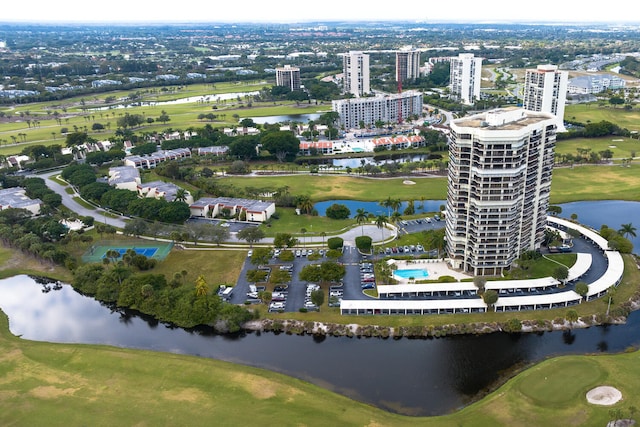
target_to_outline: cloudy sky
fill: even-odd
[[[302,0],[243,0],[239,1],[209,0],[154,1],[128,0],[89,1],[85,0],[12,0],[3,2],[0,12],[0,22],[205,22],[294,22],[364,20],[403,20],[428,22],[445,21],[472,22],[543,22],[620,22],[631,21],[640,22],[640,16],[630,13],[625,14],[623,10],[634,10],[635,0],[618,0],[615,7],[592,7],[583,1],[571,0],[537,0],[530,4],[536,7],[526,8],[521,1],[505,0],[459,0],[448,2],[417,0],[407,0],[396,3],[398,7],[392,7],[393,2],[369,2],[342,0],[324,0],[309,2]]]

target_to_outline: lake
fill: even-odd
[[[315,121],[320,117],[322,113],[311,113],[307,114],[301,114],[279,115],[274,116],[254,117],[250,117],[254,122],[258,124],[262,124],[269,123],[269,124],[294,122],[299,123],[307,124],[311,120]]]
[[[238,363],[267,369],[302,379],[357,400],[394,412],[411,415],[438,415],[453,411],[467,404],[498,381],[500,374],[555,355],[609,352],[620,352],[631,346],[640,346],[640,312],[631,313],[628,324],[575,330],[571,333],[554,332],[509,335],[502,332],[479,336],[458,336],[435,339],[391,339],[302,336],[266,333],[253,333],[237,336],[217,336],[206,328],[186,330],[169,326],[129,311],[115,309],[80,294],[67,285],[43,294],[42,285],[25,275],[0,280],[0,308],[9,316],[11,332],[25,339],[51,342],[105,344],[114,346],[193,355]]]
[[[369,202],[339,199],[326,201],[320,202],[314,204],[314,208],[317,210],[319,215],[324,216],[327,208],[335,203],[339,204],[343,204],[348,207],[351,213],[351,218],[355,217],[357,209],[363,208],[367,212],[374,215],[388,215],[389,211],[388,208],[382,206],[377,202]],[[440,205],[446,205],[446,200],[426,200],[423,202],[415,199],[414,204],[416,214],[434,212],[440,212]],[[402,214],[408,203],[407,201],[403,201],[399,212]]]

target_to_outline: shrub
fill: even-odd
[[[371,251],[372,243],[372,238],[369,236],[358,236],[355,240],[356,246],[360,251],[368,253]]]
[[[347,206],[342,204],[333,204],[327,208],[325,213],[328,218],[335,219],[348,219],[351,213]]]
[[[337,249],[341,249],[343,246],[344,242],[342,238],[338,237],[332,237],[328,239],[327,238],[327,242],[328,248],[332,250]]]

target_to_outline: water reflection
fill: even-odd
[[[9,316],[11,332],[26,339],[57,342],[103,344],[201,356],[259,367],[293,376],[387,410],[412,415],[435,415],[447,413],[468,403],[491,387],[502,376],[518,367],[526,366],[551,355],[574,353],[619,352],[640,342],[640,316],[634,311],[626,325],[574,330],[567,334],[560,332],[509,335],[502,333],[477,336],[459,336],[437,339],[387,339],[305,336],[265,333],[251,333],[229,336],[217,336],[208,328],[185,330],[160,323],[150,318],[102,305],[93,299],[81,295],[65,284],[60,290],[42,293],[42,286],[26,275],[0,280],[0,308]]]

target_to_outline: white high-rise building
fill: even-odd
[[[403,50],[396,52],[396,81],[402,82],[417,79],[420,75],[420,52],[416,50]]]
[[[370,93],[369,55],[363,53],[358,51],[352,51],[344,55],[343,62],[344,84],[344,92],[353,94],[354,96],[359,97],[366,95]]]
[[[448,191],[446,210],[446,237],[447,251],[452,267],[476,275],[499,275],[506,269],[525,251],[538,249],[543,241],[551,184],[557,121],[554,115],[529,111],[517,108],[493,110],[455,120],[451,124],[451,138],[449,146]]]
[[[451,57],[450,76],[450,91],[453,97],[465,104],[470,105],[480,98],[482,62],[482,58],[476,58],[472,53],[461,53],[456,57]]]
[[[286,65],[283,67],[276,68],[276,86],[282,86],[287,87],[293,91],[300,90],[301,84],[300,69],[297,67],[293,67],[289,65]]]
[[[568,71],[559,71],[557,66],[553,65],[538,65],[536,69],[527,69],[525,76],[523,108],[531,111],[542,112],[547,112],[555,115],[558,119],[558,132],[565,131],[563,123],[568,82]]]
[[[375,125],[378,120],[384,123],[397,123],[401,118],[405,119],[411,116],[419,116],[422,112],[423,95],[418,91],[405,91],[399,94],[383,95],[353,99],[336,100],[332,101],[332,111],[339,113],[339,119],[340,125],[346,129],[359,128],[361,123],[368,125]]]

